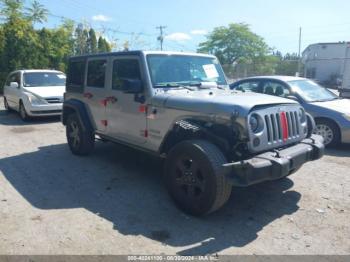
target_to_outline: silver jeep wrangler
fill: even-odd
[[[294,101],[276,97],[253,93],[229,90],[223,71],[216,57],[210,55],[167,52],[130,51],[124,52],[72,57],[69,62],[65,97],[63,107],[62,121],[65,126],[68,143],[73,154],[82,155],[89,154],[93,149],[96,136],[106,140],[124,144],[159,156],[165,159],[164,179],[171,196],[182,210],[193,215],[204,215],[219,209],[229,198],[232,186],[247,186],[269,180],[275,180],[288,176],[297,170],[306,162],[321,158],[325,152],[322,137],[312,135],[314,124],[312,117],[308,116],[300,105]]]

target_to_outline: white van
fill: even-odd
[[[66,76],[63,72],[52,70],[18,70],[9,74],[4,87],[4,104],[6,109],[18,111],[20,116],[24,121],[31,117],[60,115],[62,111],[63,95],[65,91]]]

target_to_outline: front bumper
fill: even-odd
[[[28,103],[28,106],[26,106],[27,114],[34,117],[37,116],[54,116],[61,115],[62,111],[63,104],[61,103],[54,104],[40,105],[33,105]]]
[[[226,175],[233,186],[247,186],[270,180],[275,180],[289,175],[295,170],[299,169],[306,162],[320,159],[324,154],[324,146],[322,137],[314,134],[311,138],[306,139],[295,145],[284,149],[271,151],[252,157],[254,158],[233,163],[228,163],[223,166],[225,175]]]

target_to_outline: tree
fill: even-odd
[[[41,22],[47,21],[47,16],[49,13],[49,11],[41,4],[36,0],[33,1],[35,2],[32,2],[31,7],[26,8],[26,9],[28,13],[27,15],[30,20],[34,23],[38,22],[39,23],[43,23]]]
[[[106,39],[104,39],[101,35],[98,40],[98,51],[99,53],[110,52],[111,50],[111,48],[109,44]]]
[[[67,61],[69,56],[101,52],[107,52],[111,51],[111,46],[104,37],[100,37],[98,44],[94,29],[84,24],[79,24],[75,26],[74,22],[70,20],[66,20],[59,26],[52,29],[43,28],[39,29],[34,28],[34,23],[45,21],[48,11],[39,2],[34,1],[29,8],[24,6],[25,0],[0,0],[0,13],[1,17],[0,26],[0,93],[6,77],[13,70],[25,68],[31,69],[50,68],[65,71],[67,66]]]
[[[111,47],[109,43],[106,39],[104,39],[105,51],[107,52],[111,52]]]
[[[98,40],[98,52],[100,53],[105,52],[105,47],[104,42],[102,36],[100,36]]]
[[[238,24],[233,23],[224,28],[224,26],[215,28],[207,37],[206,41],[199,44],[199,52],[209,53],[216,55],[222,64],[231,64],[243,62],[246,63],[252,63],[256,60],[269,54],[270,49],[261,37],[252,32],[247,24],[240,23]]]
[[[23,6],[24,3],[23,0],[0,0],[0,14],[6,17],[6,19],[10,19],[12,17],[21,16],[22,18],[22,13],[21,13]]]
[[[299,57],[298,59],[298,54],[294,53],[290,54],[291,53],[288,53],[283,56],[281,52],[277,51],[276,50],[273,54],[277,60],[276,68],[275,70],[275,74],[280,75],[287,75],[294,76],[298,68],[298,63]]]
[[[1,4],[3,12],[6,18],[6,22],[2,25],[4,41],[3,44],[3,54],[1,63],[5,72],[11,71],[18,68],[31,67],[35,66],[37,60],[38,38],[31,22],[26,17],[23,11],[23,2],[18,0],[2,0]]]
[[[88,32],[84,25],[81,23],[76,27],[75,32],[75,54],[80,55],[89,53],[88,48]]]
[[[92,27],[89,31],[88,44],[89,53],[93,53],[91,54],[97,53],[97,41],[96,34],[93,28]]]

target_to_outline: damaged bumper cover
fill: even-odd
[[[259,155],[257,155],[250,159],[232,163],[228,163],[223,166],[225,174],[233,186],[247,186],[266,181],[279,179],[288,175],[300,168],[305,163],[309,161],[313,161],[321,158],[324,154],[324,150],[323,137],[313,134],[311,138],[305,139],[298,144],[284,149],[270,151]]]

